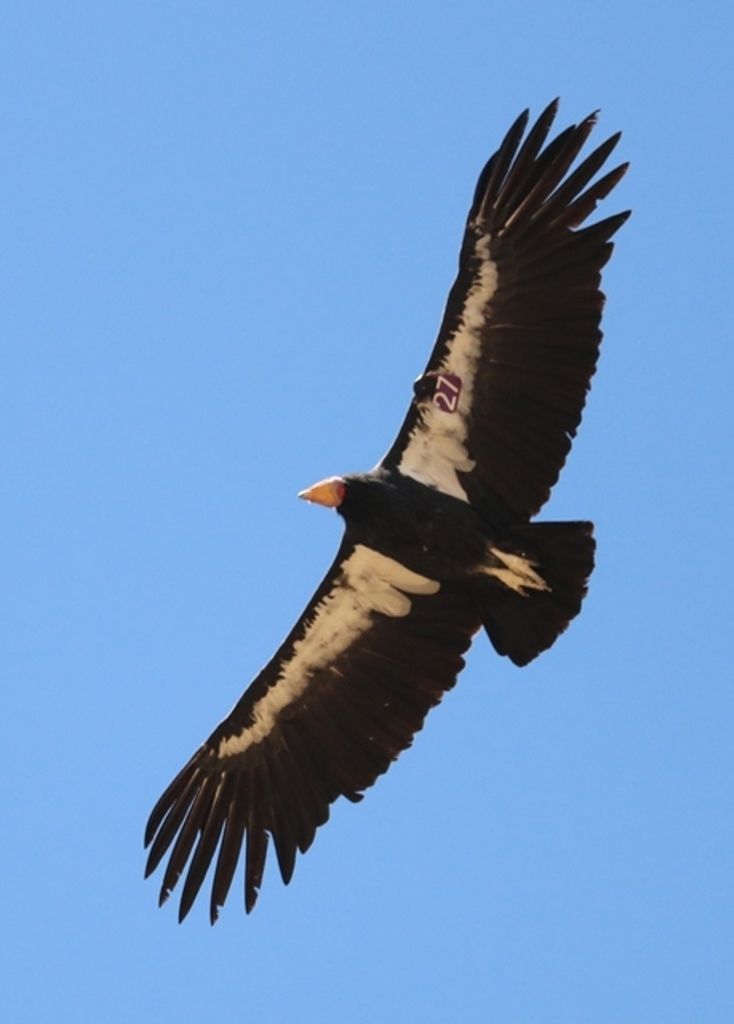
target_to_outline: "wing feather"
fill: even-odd
[[[232,781],[232,791],[227,803],[223,837],[219,849],[212,885],[210,904],[210,921],[215,922],[230,890],[243,842],[247,791],[244,777],[231,773],[229,777]]]
[[[273,797],[273,836],[279,870],[283,881],[286,885],[290,882],[294,870],[298,840],[294,819],[295,815],[292,805],[293,798],[287,775],[283,772],[280,758],[274,758],[268,765]],[[238,816],[239,820],[244,821],[244,814],[241,810]]]
[[[228,808],[232,800],[232,791],[235,781],[232,776],[222,773],[217,781],[211,805],[207,815],[201,822],[199,828],[199,839],[189,866],[181,898],[179,917],[180,921],[188,913],[201,887],[209,864],[216,849],[226,822]]]
[[[199,785],[174,844],[163,878],[159,898],[160,905],[166,901],[181,876],[198,834],[206,821],[211,807],[217,783],[216,777],[204,776],[199,779]]]
[[[247,830],[247,840],[245,870],[245,912],[250,913],[254,906],[261,886],[268,843],[268,828],[273,828],[265,813],[265,802],[263,798],[264,774],[262,767],[251,765],[249,769],[248,788],[249,792]]]

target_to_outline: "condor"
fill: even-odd
[[[546,142],[557,111],[556,100],[527,132],[528,111],[519,117],[481,173],[466,224],[458,272],[427,367],[416,382],[407,415],[390,450],[371,472],[329,478],[300,493],[302,498],[337,510],[346,527],[336,559],[295,627],[231,711],[170,784],[153,809],[145,832],[149,875],[168,853],[159,900],[162,904],[185,872],[178,920],[187,915],[213,862],[210,915],[213,924],[228,894],[244,846],[244,899],[246,911],[253,909],[262,880],[268,842],[271,838],[284,883],[291,881],[297,851],[306,852],[339,795],[356,802],[409,744],[430,710],[454,684],[474,634],[483,628],[497,652],[521,666],[552,645],[580,609],[595,556],[591,522],[530,522],[546,501],[569,451],[598,359],[603,301],[599,277],[612,252],[611,239],[629,213],[581,226],[625,174],[626,163],[598,177],[620,136],[615,134],[571,170],[597,119],[592,115]]]

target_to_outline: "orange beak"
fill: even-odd
[[[345,483],[340,477],[331,477],[315,484],[306,490],[299,492],[298,497],[302,499],[328,507],[335,508],[342,503],[345,492]]]

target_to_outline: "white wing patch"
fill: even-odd
[[[465,501],[467,497],[456,472],[470,472],[476,464],[469,457],[466,447],[467,419],[471,409],[475,379],[481,352],[482,331],[487,319],[487,307],[496,291],[498,278],[496,264],[490,257],[490,235],[486,233],[477,238],[474,251],[479,267],[475,280],[467,295],[457,329],[447,343],[447,352],[437,372],[459,376],[462,386],[456,412],[446,412],[433,402],[421,403],[421,420],[413,428],[398,465],[399,471],[427,485]]]
[[[278,680],[254,706],[254,722],[239,733],[220,741],[217,754],[222,757],[240,754],[269,734],[280,712],[304,692],[314,674],[328,666],[360,636],[370,628],[375,613],[397,618],[407,616],[413,605],[408,595],[435,594],[441,588],[438,582],[407,569],[402,564],[363,545],[358,545],[343,564],[331,590],[321,601],[305,628],[304,636],[294,644],[291,658],[282,665]]]

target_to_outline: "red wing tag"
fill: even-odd
[[[413,386],[415,398],[418,404],[423,404],[429,401],[443,412],[452,413],[457,411],[462,388],[462,380],[457,374],[429,372],[416,380]]]
[[[462,387],[462,382],[459,376],[452,374],[438,374],[436,377],[436,384],[433,396],[433,404],[443,411],[451,414],[457,410]]]

